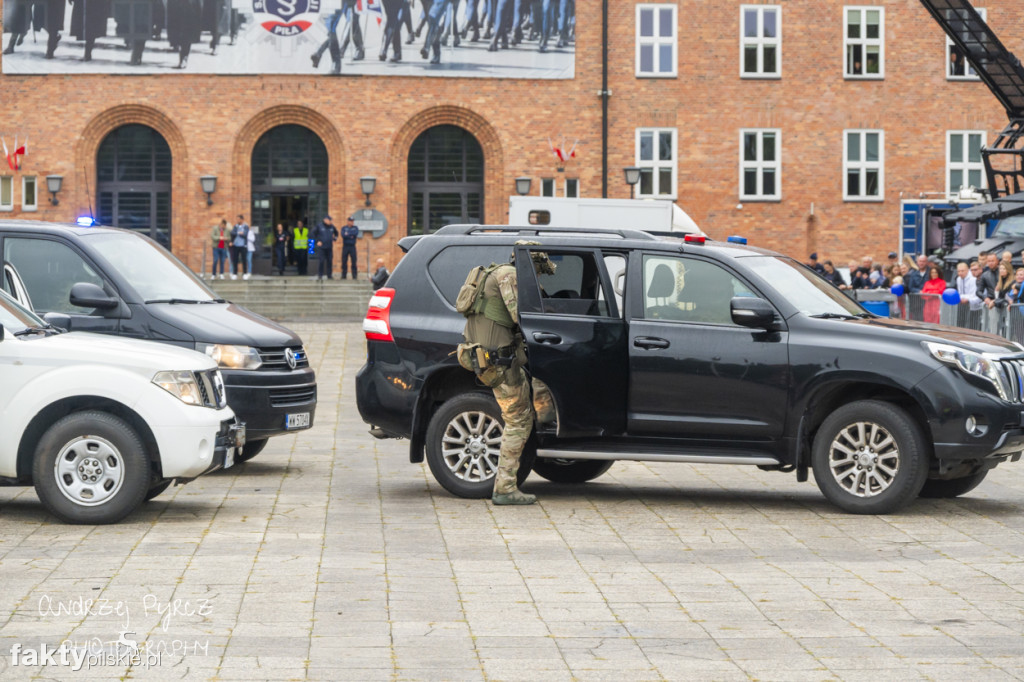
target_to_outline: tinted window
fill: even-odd
[[[487,266],[493,263],[505,263],[510,261],[512,246],[452,246],[443,250],[434,257],[427,266],[428,275],[443,297],[453,308],[459,290],[471,269],[479,265]]]
[[[73,285],[80,282],[87,282],[103,287],[104,282],[97,272],[77,253],[65,244],[53,240],[7,237],[4,241],[4,259],[13,265],[20,275],[36,310],[42,312],[83,313],[83,309],[72,305],[69,300],[70,292]]]
[[[610,316],[608,299],[601,284],[599,270],[593,254],[561,253],[548,251],[549,258],[556,266],[555,274],[538,274],[538,282],[541,287],[543,313],[588,315],[589,316]]]

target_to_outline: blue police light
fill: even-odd
[[[741,244],[747,244],[747,238],[738,235],[734,235],[727,238],[727,242]]]
[[[85,227],[89,227],[94,226],[98,224],[94,218],[90,216],[82,216],[76,219],[77,225]]]

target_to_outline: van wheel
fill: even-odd
[[[607,472],[615,462],[611,460],[587,460],[552,458],[537,458],[533,465],[533,472],[552,482],[568,484],[579,484],[595,479]]]
[[[893,512],[917,497],[925,482],[928,472],[929,445],[919,426],[904,409],[890,403],[865,399],[842,406],[825,419],[815,436],[812,452],[812,465],[816,482],[827,499],[845,511],[858,514],[883,514]]]
[[[503,426],[500,410],[492,396],[481,393],[471,393],[458,396],[444,403],[432,416],[426,432],[426,459],[433,476],[446,490],[459,497],[478,499],[491,497],[498,464]],[[524,449],[517,478],[519,485],[528,477],[535,452],[535,447],[530,441]]]
[[[989,470],[983,470],[976,473],[963,477],[948,480],[932,479],[927,480],[921,490],[919,496],[923,498],[940,499],[954,498],[964,494],[976,488],[984,479],[987,475]]]
[[[72,413],[57,421],[44,434],[37,445],[33,465],[33,478],[37,494],[47,509],[64,522],[78,524],[105,524],[117,522],[136,509],[142,502],[150,488],[151,467],[140,438],[128,424],[114,415],[97,411]]]
[[[241,452],[236,454],[235,461],[238,463],[249,461],[262,451],[266,446],[269,440],[268,438],[256,440],[247,440],[244,445]]]
[[[150,487],[145,496],[144,500],[149,501],[157,497],[169,488],[173,481],[172,479],[167,479],[169,480],[162,481]]]

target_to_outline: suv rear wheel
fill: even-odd
[[[435,479],[447,490],[457,496],[467,498],[488,498],[492,495],[494,476],[497,470],[503,427],[500,410],[492,396],[481,393],[471,393],[457,396],[443,403],[431,418],[426,434],[426,460]],[[532,445],[528,444],[521,458],[517,479],[520,486],[529,474],[533,457]]]
[[[862,514],[881,514],[893,512],[917,497],[928,475],[928,444],[919,426],[905,410],[893,404],[880,401],[864,400],[842,406],[825,419],[815,437],[812,452],[812,465],[816,482],[827,499],[847,512]]]
[[[37,445],[33,467],[33,478],[37,494],[45,506],[56,516],[67,523],[88,524],[105,524],[119,521],[138,507],[150,489],[151,469],[142,442],[134,430],[120,418],[104,412],[89,411],[70,414],[57,421],[44,434]]]
[[[595,479],[607,472],[615,461],[603,460],[587,460],[552,458],[537,458],[533,465],[533,472],[550,481],[557,483],[574,484],[583,483]]]

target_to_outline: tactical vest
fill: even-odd
[[[516,325],[504,303],[497,285],[496,278],[492,276],[495,270],[508,264],[493,265],[485,271],[485,276],[479,287],[478,295],[471,308],[466,312],[467,322],[464,332],[467,341],[481,344],[492,350],[510,345],[515,339],[513,331]]]
[[[308,245],[308,235],[309,231],[308,228],[295,228],[294,233],[294,248],[297,250],[305,250]]]

